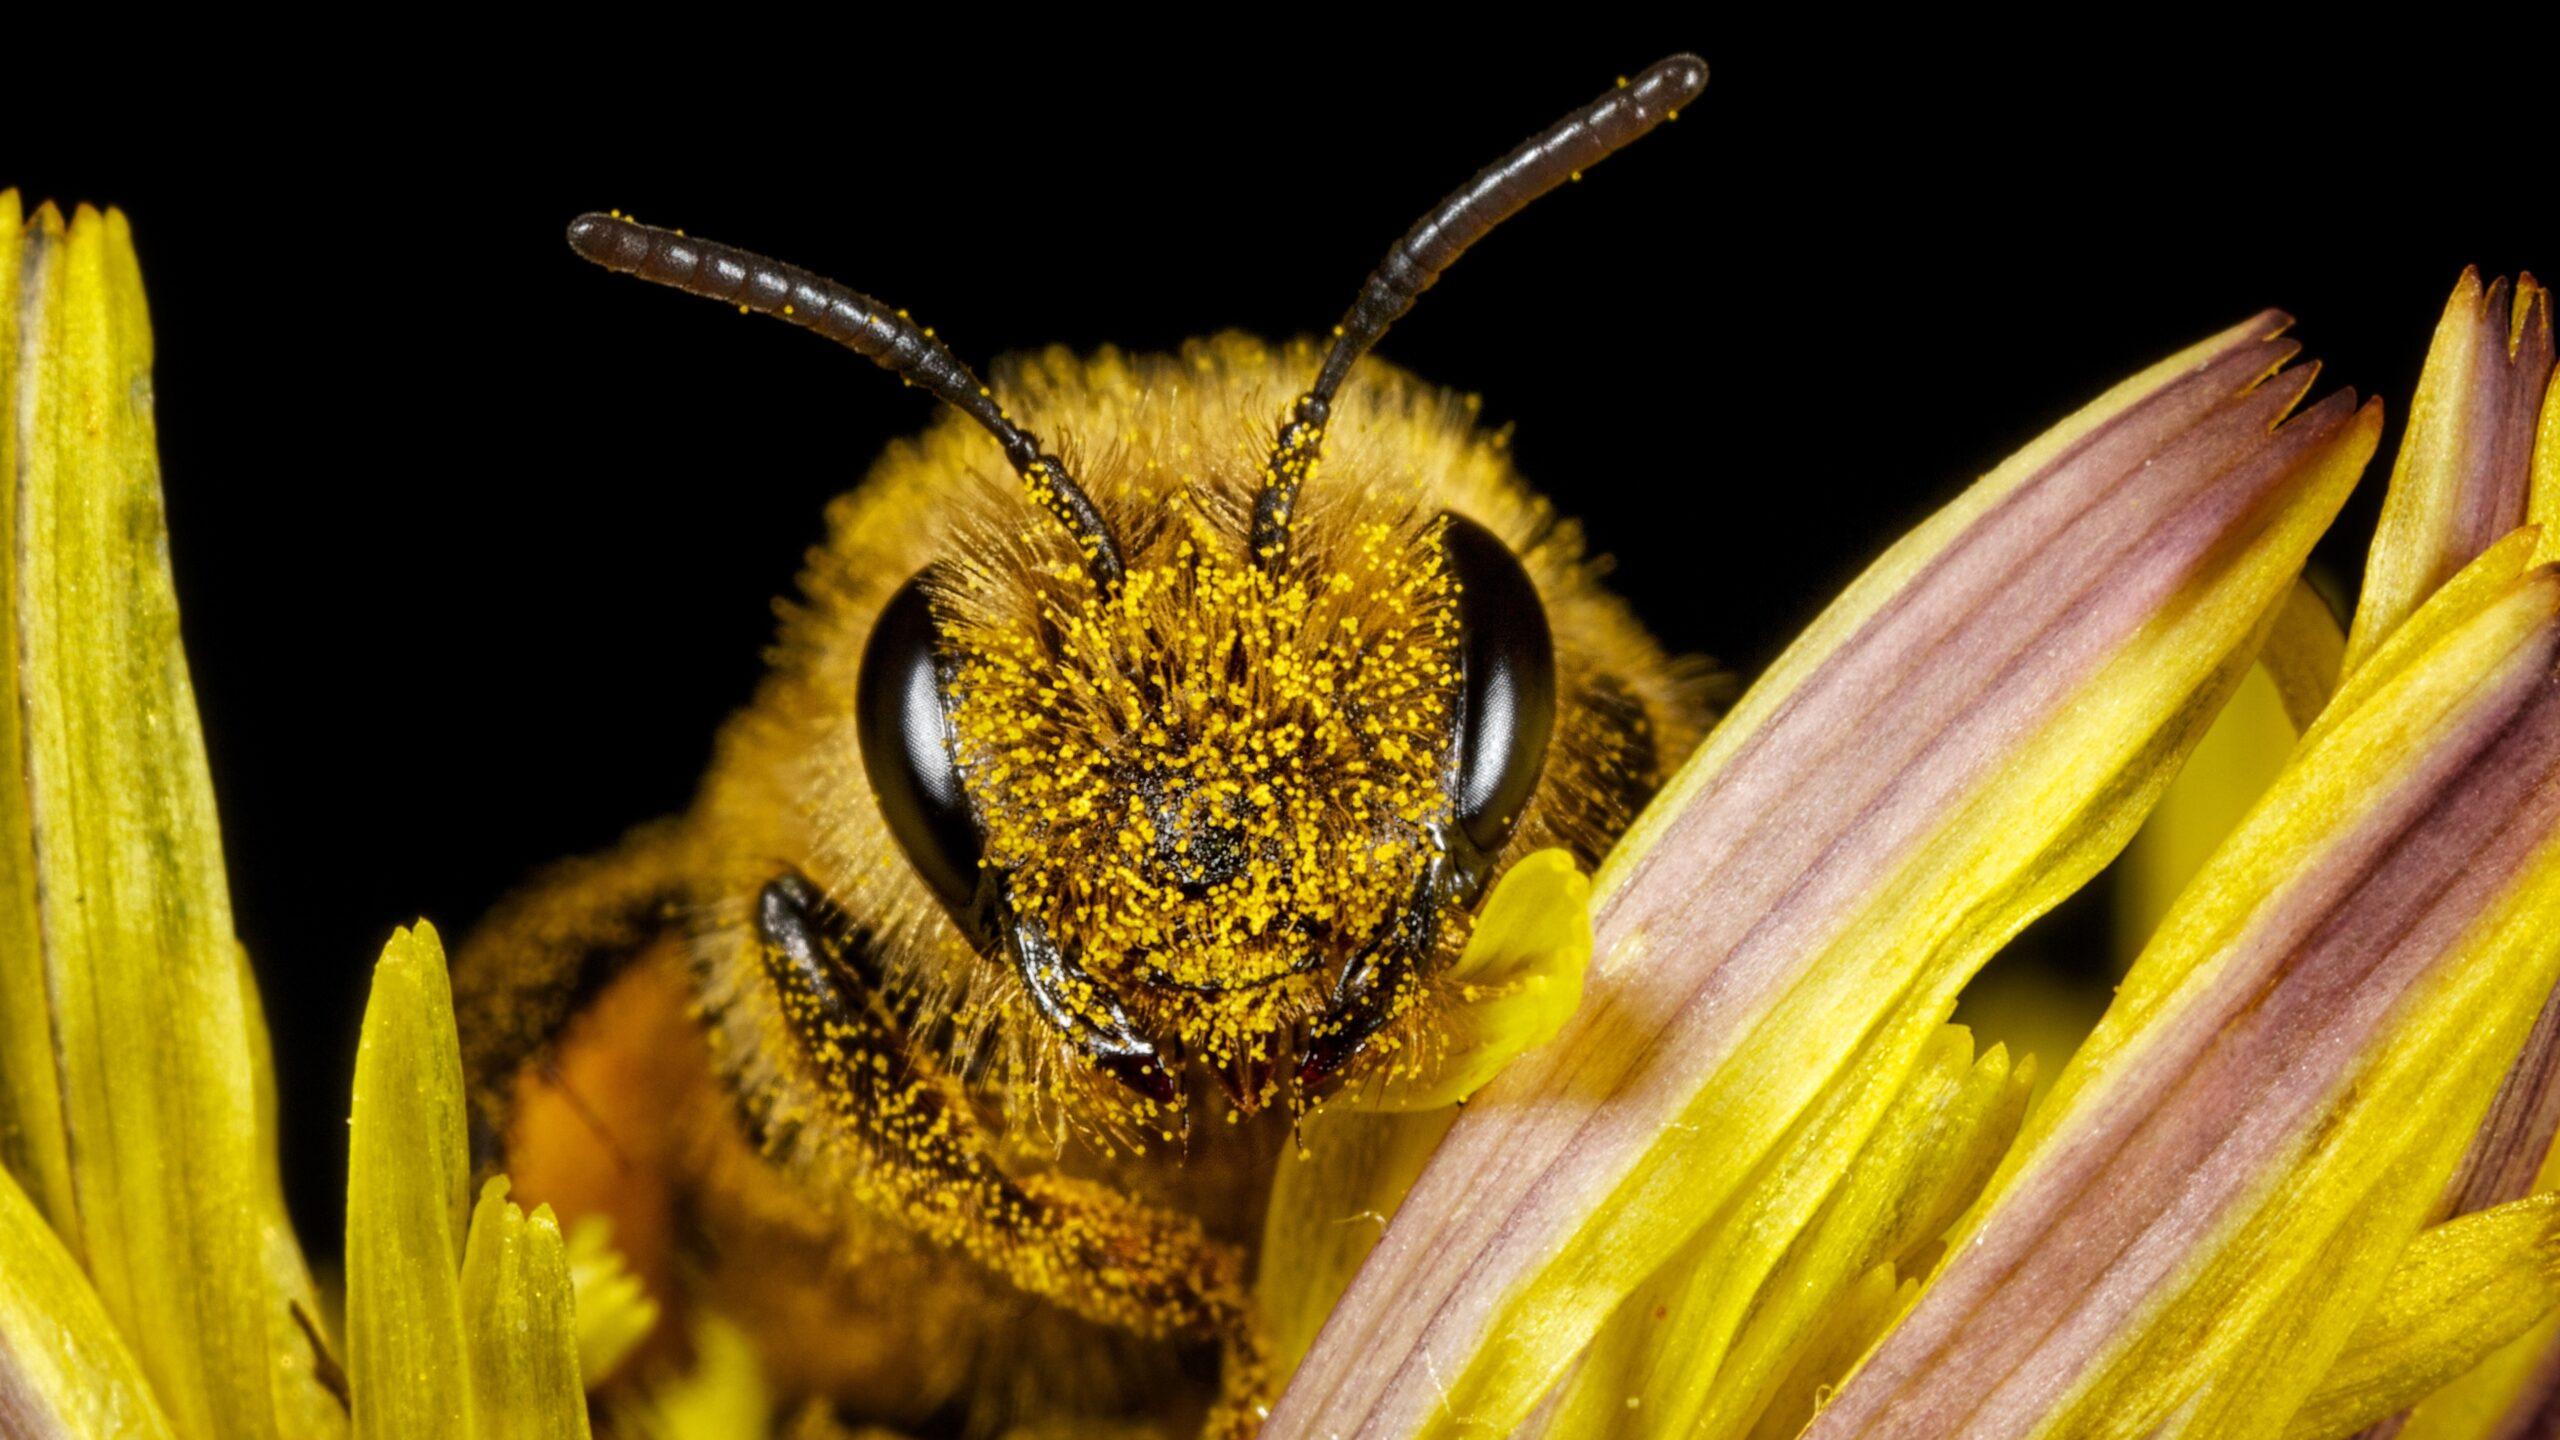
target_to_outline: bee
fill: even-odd
[[[726,725],[692,808],[540,877],[488,916],[460,951],[455,979],[480,1156],[565,1217],[609,1216],[618,1246],[662,1303],[713,1310],[750,1336],[770,1384],[841,1422],[915,1434],[1252,1432],[1269,1394],[1248,1288],[1265,1194],[1293,1118],[1324,1095],[1427,1051],[1474,908],[1508,858],[1553,845],[1592,865],[1709,723],[1707,667],[1667,655],[1600,580],[1577,527],[1530,491],[1469,403],[1364,356],[1458,255],[1523,206],[1666,121],[1705,84],[1701,61],[1667,58],[1536,136],[1440,202],[1394,245],[1321,348],[1221,335],[1161,356],[1038,354],[999,364],[989,386],[907,314],[802,269],[609,214],[579,217],[568,242],[595,264],[815,330],[934,395],[947,411],[833,505],[754,701]]]

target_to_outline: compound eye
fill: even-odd
[[[1460,827],[1482,858],[1489,860],[1509,837],[1535,789],[1554,722],[1556,690],[1553,642],[1548,619],[1534,585],[1508,546],[1479,523],[1453,513],[1445,515],[1444,546],[1460,591],[1457,600],[1462,691],[1456,738],[1455,814]]]
[[[977,899],[982,841],[951,746],[938,633],[924,584],[928,571],[920,571],[899,589],[882,612],[867,643],[856,685],[857,733],[863,764],[886,823],[909,861],[966,929],[980,942]]]

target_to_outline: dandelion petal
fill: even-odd
[[[259,1116],[264,1041],[241,976],[207,764],[178,626],[167,553],[150,376],[152,340],[129,230],[122,214],[81,209],[67,222],[49,205],[24,218],[15,192],[0,193],[0,518],[0,815],[0,1133],[0,1157],[83,1270],[181,1435],[324,1435],[336,1418],[292,1310],[311,1293],[273,1182],[272,1132]]]
[[[2414,1403],[2486,1358],[2491,1351],[2524,1332],[2560,1302],[2560,1194],[2543,1194],[2461,1217],[2421,1233],[2403,1252],[2373,1311],[2360,1322],[2335,1366],[2284,1430],[2285,1440],[2335,1440]]]
[[[2347,645],[2346,668],[2355,670],[2435,589],[2528,517],[2532,451],[2544,394],[2554,375],[2551,295],[2527,275],[2512,287],[2503,277],[2485,288],[2476,270],[2465,271],[2440,321],[2415,395],[2367,567]]]
[[[571,1276],[563,1237],[547,1205],[529,1215],[507,1199],[508,1182],[495,1177],[486,1184],[473,1216],[460,1281],[470,1357],[474,1435],[484,1440],[587,1440],[589,1432]]]
[[[347,1275],[347,1364],[356,1436],[364,1440],[467,1433],[470,1391],[460,1272],[465,1255],[467,1172],[463,1087],[445,957],[433,928],[422,925],[395,933],[376,967],[360,1036],[351,1123],[345,1260]]]
[[[0,1169],[0,1434],[29,1440],[108,1435],[167,1440],[172,1434],[139,1368],[75,1262],[9,1174]]]

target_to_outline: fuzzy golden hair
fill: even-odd
[[[1278,644],[1300,669],[1341,659],[1328,637],[1363,628],[1401,660],[1366,672],[1385,686],[1365,756],[1373,805],[1333,843],[1311,837],[1304,868],[1339,880],[1289,894],[1219,895],[1209,909],[1284,911],[1303,899],[1343,934],[1373,919],[1406,855],[1384,854],[1372,884],[1338,877],[1359,851],[1408,845],[1446,760],[1450,588],[1434,569],[1433,521],[1444,510],[1476,520],[1514,550],[1543,600],[1556,640],[1558,715],[1543,774],[1504,855],[1561,845],[1589,865],[1699,737],[1708,715],[1706,667],[1669,659],[1600,582],[1577,527],[1522,482],[1501,436],[1478,427],[1475,403],[1371,360],[1339,396],[1321,472],[1307,485],[1278,589],[1302,600],[1286,626],[1256,621],[1246,539],[1273,419],[1318,361],[1317,350],[1222,334],[1165,357],[1049,350],[998,364],[993,383],[1008,411],[1045,434],[1120,537],[1137,581],[1081,648],[1072,631],[1095,614],[1080,552],[1025,496],[985,433],[956,414],[888,450],[862,485],[832,506],[756,701],[725,730],[690,827],[703,864],[698,958],[725,1068],[757,1085],[788,1046],[758,968],[747,903],[782,866],[796,867],[861,923],[893,1001],[915,1034],[945,1034],[953,1068],[997,1098],[1011,1130],[1046,1147],[1064,1127],[1142,1146],[1159,1121],[1128,1125],[1127,1097],[1094,1076],[1030,1007],[1008,966],[977,953],[902,855],[875,802],[856,738],[854,691],[866,642],[885,603],[911,575],[936,565],[935,612],[974,692],[954,708],[963,747],[979,746],[971,794],[1017,865],[1050,845],[1084,878],[1054,913],[1140,1014],[1213,1064],[1229,1063],[1318,1004],[1321,975],[1309,973],[1206,998],[1182,987],[1135,983],[1132,932],[1110,928],[1133,910],[1165,919],[1156,936],[1229,972],[1181,976],[1202,983],[1272,980],[1279,961],[1237,926],[1189,917],[1143,865],[1095,875],[1112,831],[1150,823],[1145,815],[1103,815],[1095,825],[1006,826],[1008,805],[1062,807],[1114,793],[1104,776],[1063,783],[1058,746],[1090,759],[1102,731],[1120,745],[1113,669],[1153,664],[1179,689],[1212,689],[1239,649]],[[1286,784],[1305,764],[1224,762],[1305,718],[1310,687],[1276,695],[1268,671],[1245,667],[1241,710],[1277,709],[1260,723],[1174,746],[1233,785]],[[985,780],[1009,740],[1026,763],[1007,785]],[[1009,670],[1009,705],[984,700]],[[1451,924],[1442,946],[1452,954],[1466,927]],[[1322,829],[1304,805],[1290,824]],[[1428,999],[1406,1024],[1427,1025]]]

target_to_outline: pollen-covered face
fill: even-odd
[[[1515,149],[1417,223],[1369,276],[1274,431],[1184,378],[1125,398],[1271,438],[1258,470],[1147,492],[1081,483],[930,330],[862,292],[735,248],[594,213],[571,223],[571,246],[603,266],[787,320],[841,343],[941,398],[997,442],[1025,495],[1074,545],[1083,564],[993,576],[966,547],[910,577],[871,620],[852,699],[864,773],[887,830],[985,958],[1010,961],[1032,1008],[1088,1062],[1163,1105],[1180,1096],[1179,1069],[1200,1057],[1247,1110],[1274,1099],[1270,1077],[1285,1065],[1298,1095],[1337,1077],[1413,1006],[1535,792],[1558,707],[1555,642],[1536,586],[1500,537],[1454,509],[1336,525],[1319,535],[1298,520],[1299,494],[1316,476],[1350,371],[1449,264],[1508,215],[1674,116],[1706,83],[1704,63],[1684,54],[1659,62]],[[1151,474],[1191,474],[1212,456],[1159,427],[1097,424],[1086,437],[1163,447]],[[1620,743],[1585,734],[1593,751],[1617,755]]]
[[[1043,930],[1171,1042],[1247,1082],[1277,1061],[1268,1039],[1314,1011],[1334,975],[1409,902],[1451,811],[1449,739],[1459,682],[1454,587],[1434,524],[1364,523],[1333,553],[1275,579],[1195,513],[1167,529],[1112,595],[1099,594],[1079,575],[1026,590],[1026,613],[981,616],[960,605],[947,626],[953,743],[986,839],[982,865],[1009,877],[1015,915]]]
[[[917,577],[883,617],[863,673],[866,765],[901,844],[985,951],[1019,966],[1037,1007],[1098,1065],[1161,1100],[1179,1092],[1174,1071],[1195,1056],[1247,1111],[1330,1079],[1413,1003],[1431,973],[1463,941],[1466,907],[1535,777],[1554,688],[1544,615],[1519,565],[1481,526],[1442,514],[1378,513],[1313,529],[1278,566],[1251,551],[1238,517],[1212,514],[1215,500],[1178,490],[1162,523],[1131,544],[1110,587],[1072,564],[990,577],[938,566]]]

